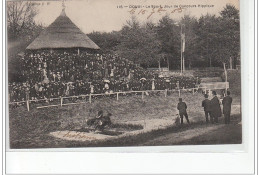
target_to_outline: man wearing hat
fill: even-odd
[[[187,123],[190,123],[188,117],[187,110],[186,112],[187,107],[186,103],[182,101],[182,98],[179,98],[179,102],[177,108],[179,110],[179,114],[181,119],[181,124],[183,124],[183,117],[184,115],[187,121]]]
[[[208,117],[210,114],[210,99],[209,101],[208,96],[206,93],[204,96],[205,98],[202,102],[202,106],[204,109],[206,121],[207,124],[208,122]]]
[[[222,105],[223,103],[223,112],[225,120],[225,124],[229,124],[230,122],[231,105],[232,103],[232,97],[230,97],[230,91],[227,91],[227,96],[223,98]]]
[[[213,98],[211,99],[210,104],[210,119],[212,123],[218,123],[218,117],[221,117],[221,109],[219,100],[217,96],[216,91],[212,91]]]

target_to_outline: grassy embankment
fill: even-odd
[[[103,110],[105,114],[109,111],[113,116],[111,117],[112,123],[129,124],[134,123],[138,125],[144,126],[146,120],[161,119],[171,119],[173,124],[177,113],[176,107],[178,100],[178,94],[176,93],[165,98],[163,94],[159,96],[146,96],[143,101],[140,96],[120,97],[118,102],[117,100],[112,98],[106,98],[98,99],[89,104],[89,103],[77,105],[58,107],[54,107],[41,109],[31,108],[30,112],[26,111],[26,106],[21,106],[14,109],[10,109],[9,121],[10,125],[10,137],[11,147],[15,148],[38,147],[72,147],[78,144],[84,146],[92,145],[96,143],[78,143],[59,139],[49,136],[49,133],[53,131],[72,130],[77,130],[83,128],[86,124],[86,120],[95,116],[98,110]],[[182,95],[188,106],[188,111],[192,122],[204,121],[203,113],[200,102],[203,98],[202,94],[198,94],[192,95],[190,92]],[[134,127],[130,125],[129,127]]]

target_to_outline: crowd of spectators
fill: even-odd
[[[10,102],[23,101],[28,99],[33,100],[54,98],[64,96],[74,96],[90,94],[110,93],[124,91],[157,90],[194,88],[196,84],[198,84],[200,80],[196,78],[180,76],[176,77],[161,77],[157,74],[151,71],[148,71],[128,60],[115,55],[107,54],[89,54],[86,52],[79,54],[61,51],[59,52],[42,51],[40,52],[27,52],[22,59],[22,74],[25,81],[24,83],[9,83],[9,94]]]

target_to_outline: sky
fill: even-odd
[[[202,15],[208,14],[218,15],[221,10],[228,4],[234,5],[235,7],[239,9],[239,0],[72,0],[65,0],[64,2],[66,14],[84,33],[89,33],[95,31],[104,32],[119,31],[126,22],[134,14],[140,22],[147,22],[145,21],[157,22],[163,16],[167,14],[173,19],[177,21],[186,14],[199,18]],[[46,26],[50,25],[60,14],[63,8],[62,1],[57,0],[55,1],[33,1],[38,9],[38,14],[35,18],[36,23]],[[139,7],[134,9],[137,5]],[[161,10],[159,6],[162,6]]]

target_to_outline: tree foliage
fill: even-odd
[[[21,69],[20,64],[20,57],[17,55],[22,52],[27,48],[25,47],[32,42],[43,29],[44,28],[40,25],[35,24],[34,18],[37,14],[37,10],[33,3],[34,2],[24,1],[8,1],[7,4],[7,20],[8,42],[8,75],[9,81],[21,81],[20,76]]]
[[[36,8],[32,2],[26,1],[11,1],[7,2],[7,17],[8,35],[8,39],[15,39],[23,37],[28,37],[28,39],[30,39],[35,35],[36,35],[42,30],[42,26],[36,25],[34,19],[38,12]]]
[[[116,47],[120,44],[120,32],[114,31],[109,33],[103,32],[105,33],[97,32],[93,32],[88,35],[90,38],[91,39],[101,48],[103,52],[108,53],[114,53],[116,51]]]
[[[180,61],[176,61],[179,60],[180,50],[180,30],[177,25],[176,25],[174,20],[173,20],[172,20],[168,15],[164,16],[160,19],[156,29],[157,34],[158,38],[161,43],[162,47],[161,48],[160,53],[163,57],[162,62],[162,66],[165,66],[166,60],[168,60],[171,68],[173,68],[173,66],[177,67],[179,62]]]
[[[159,56],[159,52],[161,45],[161,44],[158,39],[156,32],[150,23],[147,23],[141,26],[141,24],[137,21],[135,17],[133,16],[131,20],[127,21],[127,24],[123,26],[120,37],[121,41],[119,45],[118,45],[116,49],[117,49],[116,53],[121,56],[127,58],[137,64],[141,64],[144,66],[150,66],[158,61],[160,54]]]
[[[220,33],[221,26],[217,25],[219,24],[219,19],[215,15],[211,15],[207,14],[208,15],[202,16],[200,17],[198,21],[198,27],[196,31],[197,39],[197,53],[198,57],[202,60],[200,61],[204,66],[208,66],[210,67],[213,65],[219,64],[216,61],[216,57],[218,54],[218,49]]]
[[[219,15],[220,16],[207,14],[202,16],[198,19],[190,15],[186,15],[178,21],[175,21],[167,15],[161,18],[157,24],[149,21],[142,25],[134,16],[128,21],[126,23],[119,32],[115,32],[99,34],[95,33],[90,34],[91,38],[107,52],[112,52],[120,55],[146,67],[157,66],[159,61],[161,66],[167,66],[169,65],[170,69],[180,69],[181,41],[181,25],[184,34],[185,32],[185,50],[184,55],[186,68],[199,67],[222,67],[223,63],[229,65],[230,56],[236,65],[238,61],[240,50],[239,11],[233,5],[226,5]]]
[[[240,28],[239,11],[235,7],[231,5],[227,5],[220,13],[221,14],[220,21],[220,26],[223,26],[219,29],[220,31],[220,35],[219,40],[222,44],[218,45],[220,46],[219,51],[223,50],[222,56],[219,60],[223,63],[229,64],[229,58],[231,57],[235,62],[236,64],[238,58],[240,54]]]

